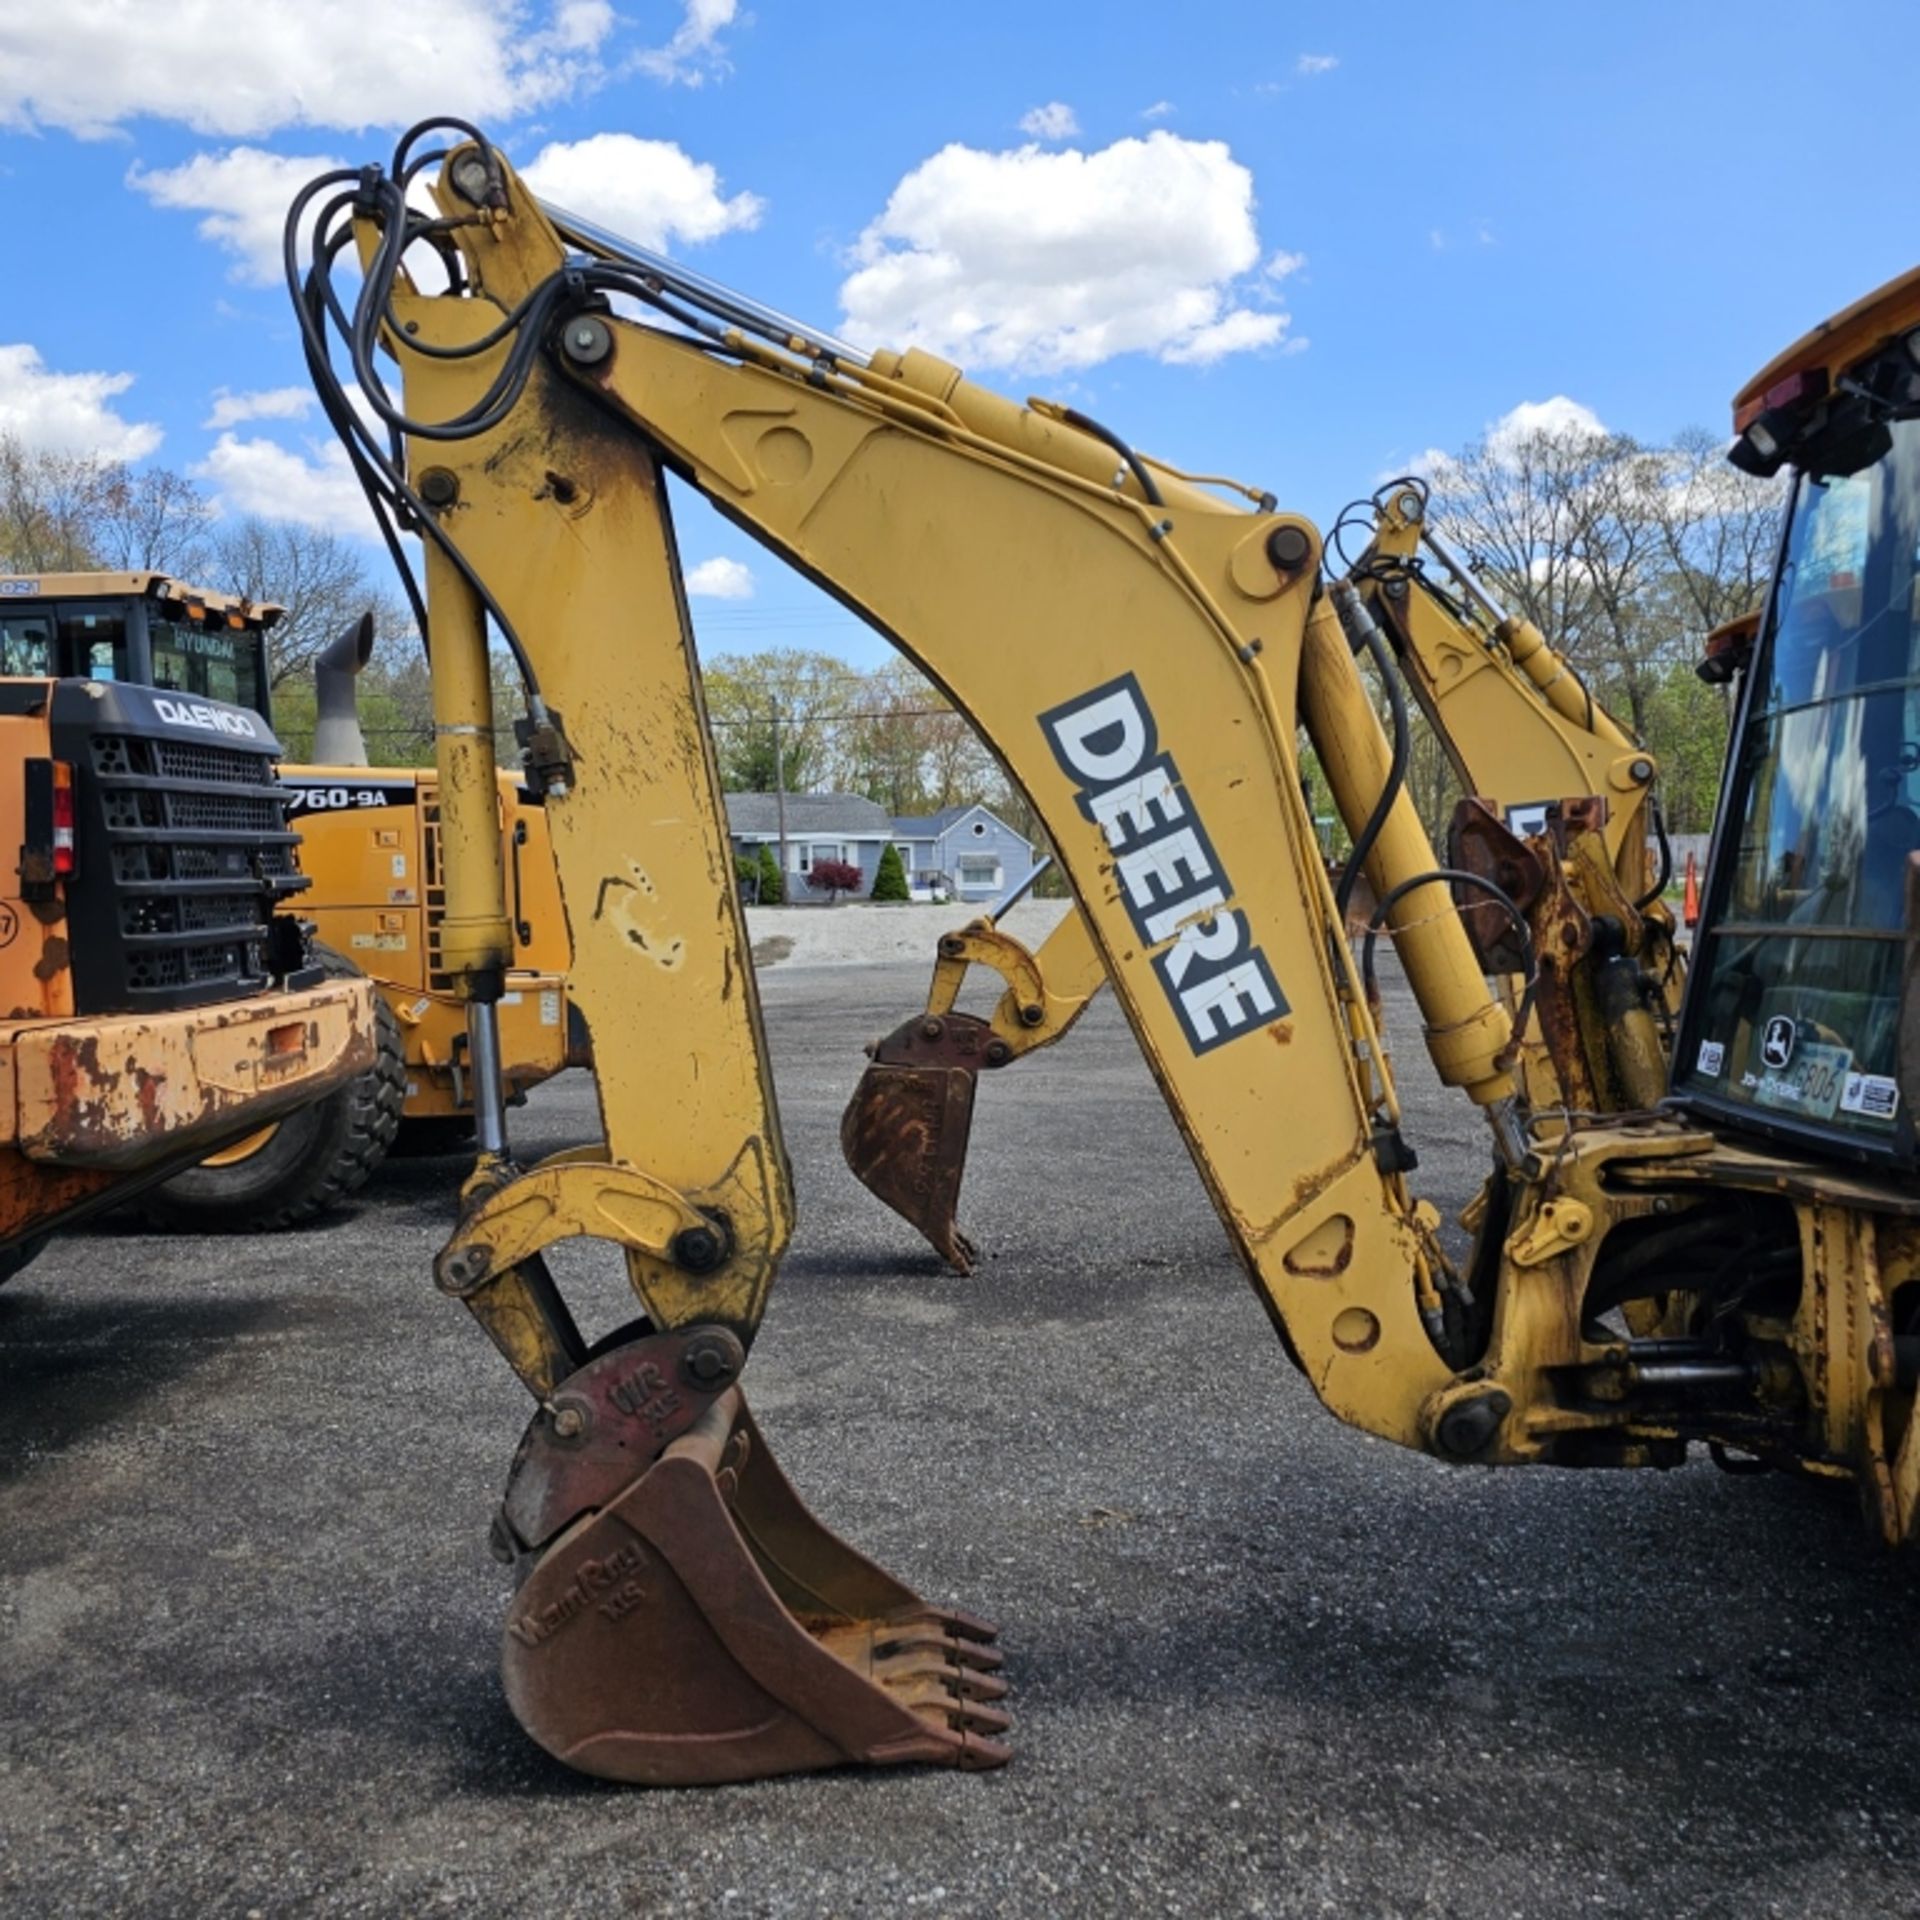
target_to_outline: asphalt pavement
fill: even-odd
[[[268,1242],[168,1239],[115,1222],[57,1244],[0,1295],[0,1911],[8,1915],[951,1915],[1920,1916],[1920,1608],[1914,1565],[1874,1546],[1845,1496],[1783,1478],[1453,1470],[1346,1430],[1319,1409],[1259,1310],[1119,1016],[1102,1004],[1062,1046],[983,1085],[962,1220],[985,1255],[971,1280],[955,1279],[840,1166],[836,1125],[868,1039],[917,1004],[925,967],[773,968],[762,977],[802,1221],[745,1381],[788,1474],[829,1524],[924,1591],[1001,1621],[1016,1712],[1017,1760],[998,1774],[841,1773],[709,1791],[636,1792],[573,1777],[520,1735],[495,1678],[506,1585],[484,1537],[528,1403],[481,1335],[428,1279],[461,1168],[452,1159],[393,1161],[349,1214]],[[1421,1071],[1402,1005],[1400,1050],[1424,1192],[1456,1209],[1479,1180],[1479,1120]],[[569,1074],[514,1118],[525,1157],[593,1135],[591,1082]],[[631,1311],[611,1262],[575,1252],[557,1263],[594,1331]]]

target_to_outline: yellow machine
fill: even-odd
[[[1388,793],[1399,787],[1411,748],[1402,682],[1431,724],[1466,794],[1450,825],[1449,862],[1464,871],[1453,891],[1489,965],[1519,965],[1503,914],[1474,889],[1489,879],[1545,929],[1518,1066],[1533,1106],[1591,1110],[1649,1106],[1661,1098],[1685,973],[1672,916],[1661,901],[1672,863],[1654,792],[1658,769],[1531,622],[1504,612],[1429,527],[1427,483],[1405,476],[1343,511],[1329,537],[1335,552],[1349,526],[1364,527],[1368,545],[1331,587],[1352,638],[1375,662],[1394,719]],[[1003,1067],[1064,1037],[1105,981],[1104,963],[1084,917],[1072,911],[1033,953],[984,915],[940,939],[926,1006],[869,1050],[873,1063],[842,1123],[843,1152],[857,1177],[920,1232],[959,1274],[970,1272],[975,1249],[956,1223],[978,1073]],[[1377,904],[1365,876],[1368,827],[1361,827],[1355,855],[1334,878],[1342,924],[1366,930]],[[1004,986],[989,1019],[956,1010],[974,967]],[[1510,1007],[1527,988],[1515,973],[1503,985]]]
[[[0,1279],[23,1268],[50,1232],[130,1196],[209,1150],[352,1084],[373,1061],[374,996],[364,982],[329,981],[307,955],[298,923],[279,910],[302,886],[274,769],[281,748],[261,719],[242,706],[127,684],[135,653],[167,645],[173,630],[224,629],[246,617],[240,604],[192,595],[156,575],[95,575],[72,579],[73,596],[50,607],[35,576],[0,576],[0,844],[17,850],[0,898]],[[153,617],[136,623],[123,616],[130,599]]]
[[[926,1604],[808,1516],[748,1416],[738,1382],[792,1226],[792,1197],[663,486],[670,469],[907,649],[989,739],[1045,823],[1102,965],[1255,1288],[1314,1393],[1344,1421],[1442,1459],[1487,1465],[1672,1466],[1693,1446],[1854,1483],[1874,1527],[1901,1541],[1920,1514],[1916,1012],[1913,954],[1913,587],[1920,484],[1919,275],[1800,348],[1744,431],[1800,468],[1780,587],[1752,657],[1669,1099],[1644,1112],[1536,1108],[1513,1073],[1515,1030],[1450,888],[1489,902],[1531,985],[1558,896],[1525,909],[1490,877],[1442,878],[1366,694],[1314,527],[1249,490],[1231,499],[1056,405],[1006,401],[926,353],[858,352],[533,200],[496,150],[459,122],[447,154],[407,135],[388,170],[337,170],[302,191],[289,232],[317,216],[297,307],[319,393],[379,508],[422,528],[439,754],[445,969],[468,998],[481,1157],[435,1277],[478,1319],[535,1399],[493,1536],[518,1579],[502,1648],[508,1699],[535,1739],[576,1767],[622,1780],[713,1782],[850,1762],[993,1766],[1007,1757],[991,1628]],[[496,1013],[512,945],[492,766],[490,626],[525,678],[529,769],[545,791],[580,1001],[594,1030],[603,1142],[524,1169],[508,1157]],[[1475,1251],[1456,1267],[1406,1177],[1412,1160],[1360,964],[1345,941],[1298,775],[1303,728],[1357,840],[1442,1078],[1485,1112],[1492,1177],[1466,1216]],[[620,1250],[643,1318],[589,1350],[543,1261],[548,1246],[580,1235]],[[370,428],[332,364],[337,320],[365,408],[400,439]],[[418,292],[404,267],[413,245],[437,250],[436,295]],[[351,239],[364,273],[350,306],[328,269]],[[408,184],[437,160],[432,212],[408,206]]]
[[[366,976],[378,984],[374,1060],[361,1076],[176,1174],[144,1197],[145,1211],[164,1224],[199,1231],[268,1231],[315,1217],[362,1186],[398,1140],[426,1150],[456,1145],[472,1133],[464,1011],[439,962],[438,784],[432,770],[372,768],[355,712],[353,685],[374,644],[370,615],[345,632],[317,663],[316,764],[284,766],[278,783],[288,821],[300,836],[301,914],[316,926],[316,959],[335,978]],[[130,575],[51,574],[2,582],[12,615],[59,633],[120,635],[118,656],[102,663],[122,680],[245,706],[272,727],[266,640],[282,608],[238,601],[145,573]],[[586,1039],[567,997],[565,932],[542,808],[521,779],[500,776],[499,821],[510,879],[514,950],[501,1019],[504,1078],[511,1098],[586,1058]]]

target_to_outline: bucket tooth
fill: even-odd
[[[1001,1765],[1010,1757],[992,1626],[934,1608],[837,1538],[807,1510],[773,1460],[735,1387],[719,1395],[647,1465],[600,1505],[563,1526],[533,1561],[509,1614],[502,1667],[510,1705],[531,1736],[564,1763],[607,1779],[663,1785],[737,1781],[849,1764],[922,1763],[974,1769]]]
[[[958,1274],[970,1274],[976,1250],[957,1225],[957,1206],[967,1155],[978,1072],[1005,1062],[1009,1054],[986,1022],[968,1014],[919,1015],[879,1042],[842,1118],[841,1135],[844,1157],[857,1178],[920,1233]]]

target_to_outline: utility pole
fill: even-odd
[[[779,705],[777,699],[770,704],[774,758],[777,822],[782,899],[783,903],[788,902],[791,883],[787,835],[783,747],[781,733],[781,717]]]

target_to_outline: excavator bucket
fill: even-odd
[[[1007,1044],[993,1035],[987,1021],[952,1012],[916,1017],[879,1042],[841,1120],[841,1142],[848,1166],[867,1188],[919,1231],[958,1274],[970,1274],[975,1248],[957,1228],[957,1203],[967,1155],[977,1074],[1008,1059]]]
[[[995,1629],[967,1615],[935,1608],[839,1540],[807,1510],[772,1458],[735,1385],[709,1394],[689,1379],[731,1370],[712,1365],[713,1341],[732,1337],[712,1331],[645,1338],[608,1351],[565,1381],[533,1423],[518,1457],[495,1535],[527,1570],[506,1624],[502,1670],[511,1707],[532,1738],[567,1765],[607,1779],[654,1785],[716,1784],[851,1764],[925,1763],[977,1770],[1009,1759]],[[560,1529],[538,1549],[522,1544],[558,1519]],[[634,1458],[665,1440],[639,1473]]]

